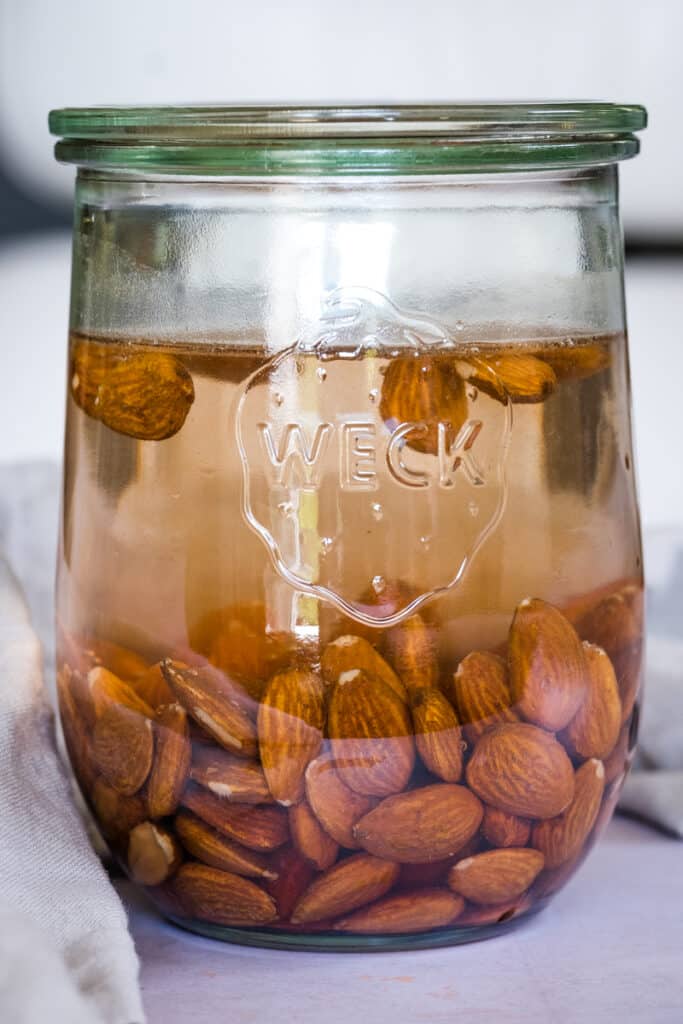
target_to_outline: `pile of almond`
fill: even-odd
[[[641,658],[642,591],[633,583],[576,603],[563,612],[539,599],[524,599],[514,611],[506,646],[496,651],[472,651],[455,667],[439,658],[439,629],[417,615],[390,630],[341,635],[314,654],[257,633],[253,609],[238,628],[217,614],[221,656],[212,661],[191,652],[150,665],[136,653],[99,639],[63,647],[59,683],[62,724],[75,772],[105,838],[131,875],[175,919],[232,927],[386,935],[495,924],[528,912],[566,882],[611,813],[632,747]]]

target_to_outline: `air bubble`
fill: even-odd
[[[385,580],[383,576],[379,575],[375,575],[372,579],[371,583],[373,591],[378,595],[381,595],[385,590],[387,585]]]
[[[419,538],[420,543],[427,551],[431,543],[431,537],[428,535],[424,535]]]
[[[478,504],[474,501],[469,501],[468,508],[469,512],[472,517],[477,517],[479,513],[479,508]]]
[[[334,545],[334,539],[330,537],[322,537],[320,541],[321,549],[323,555],[327,555],[330,552]]]
[[[468,385],[466,389],[466,393],[468,398],[471,402],[475,402],[477,400],[479,393],[478,389],[473,385]]]
[[[327,377],[327,370],[320,366],[316,371],[316,376],[320,382],[324,382]]]
[[[372,388],[369,392],[368,396],[371,403],[375,404],[377,402],[380,393],[378,388]]]
[[[371,504],[371,509],[373,517],[378,521],[382,520],[384,512],[382,505],[376,502]]]
[[[284,396],[279,392],[274,394],[273,398],[275,405],[279,407],[283,405],[284,401]]]
[[[464,325],[463,321],[459,320],[454,323],[454,328],[456,332],[462,332],[464,329]]]
[[[280,502],[277,507],[279,512],[283,518],[287,518],[291,515],[293,511],[293,505],[289,502]]]

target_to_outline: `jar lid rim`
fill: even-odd
[[[412,104],[267,105],[109,106],[52,110],[49,116],[50,132],[61,137],[55,149],[58,159],[91,167],[198,174],[287,174],[448,173],[613,162],[636,154],[639,142],[632,133],[645,127],[648,118],[642,105],[559,101]]]

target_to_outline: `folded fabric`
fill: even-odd
[[[137,979],[138,963],[122,906],[90,844],[84,823],[75,804],[68,777],[56,750],[54,720],[43,686],[40,644],[31,627],[28,612],[16,582],[4,560],[0,559],[0,818],[3,824],[0,846],[0,1019],[10,1024],[139,1024],[144,1020]]]

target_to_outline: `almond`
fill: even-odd
[[[324,755],[309,763],[305,775],[306,797],[316,817],[329,836],[341,845],[349,849],[360,848],[352,833],[354,824],[375,805],[376,801],[353,791],[342,781],[335,768],[333,759],[328,755]]]
[[[617,682],[611,661],[603,650],[591,644],[583,642],[586,668],[586,696],[578,711],[565,730],[567,745],[571,753],[583,759],[593,758],[606,759],[617,744],[622,718],[622,711]]]
[[[229,839],[194,815],[186,811],[180,811],[174,818],[174,827],[183,846],[191,856],[210,866],[244,876],[275,880],[277,874],[271,870],[265,857]]]
[[[175,700],[173,692],[168,685],[163,674],[160,661],[147,669],[144,674],[135,679],[135,692],[150,708],[156,709],[163,705],[173,704]]]
[[[572,344],[562,344],[548,345],[538,354],[552,369],[559,380],[574,380],[585,379],[609,368],[611,361],[610,351],[604,341],[594,340],[585,340]]]
[[[505,848],[525,846],[529,840],[531,829],[531,825],[528,819],[515,816],[498,808],[487,806],[484,811],[484,816],[482,826],[482,832],[485,838],[492,846]]]
[[[162,670],[165,678],[176,698],[201,727],[214,739],[228,750],[242,757],[254,757],[257,752],[256,728],[240,705],[234,687],[215,670],[188,668],[167,659],[162,662]]]
[[[72,344],[70,355],[70,372],[71,394],[75,402],[88,416],[103,423],[113,431],[140,440],[164,440],[176,434],[183,425],[194,399],[194,389],[191,376],[180,361],[171,354],[149,350],[143,351],[131,347],[121,351],[120,346],[81,339]]]
[[[522,896],[496,905],[483,905],[467,903],[457,922],[458,927],[483,927],[507,922],[524,914],[530,910],[532,905],[528,894],[523,894]]]
[[[125,796],[118,792],[103,778],[98,778],[94,784],[91,795],[91,803],[98,826],[106,839],[117,841],[128,835],[135,827],[147,819],[147,809],[145,800],[141,794]]]
[[[473,369],[468,380],[481,390],[500,401],[507,397],[514,403],[535,403],[544,401],[555,390],[557,382],[556,376],[549,364],[533,355],[520,353],[492,353],[484,357],[469,357],[468,362]]]
[[[339,845],[323,828],[305,800],[289,809],[289,826],[293,844],[303,857],[307,860],[319,871],[323,871],[335,864],[339,851]]]
[[[416,352],[392,360],[387,366],[382,387],[380,414],[391,432],[402,424],[415,424],[415,428],[406,435],[406,444],[415,451],[435,455],[438,451],[438,432],[440,423],[448,424],[449,434],[455,437],[467,418],[468,406],[463,379],[447,369],[446,361],[420,352]]]
[[[546,868],[551,869],[557,867],[577,854],[587,839],[596,821],[599,811],[605,784],[605,775],[603,763],[595,758],[587,761],[576,771],[574,796],[570,805],[562,814],[549,820],[540,822],[533,827],[531,844],[545,855]]]
[[[430,889],[424,888],[389,896],[379,900],[371,905],[335,923],[333,930],[363,934],[395,934],[421,932],[447,926],[455,921],[464,908],[464,900],[445,889],[435,888]]]
[[[135,684],[149,669],[149,662],[137,652],[116,642],[98,637],[88,637],[79,641],[84,658],[89,661],[89,668],[106,666],[110,671],[120,679],[130,684]]]
[[[140,790],[148,776],[152,765],[154,743],[151,720],[122,705],[110,704],[100,715],[93,731],[92,753],[95,766],[114,788],[123,795],[132,795]]]
[[[407,694],[404,685],[386,661],[364,637],[346,634],[339,637],[326,646],[321,661],[321,667],[323,678],[328,685],[334,685],[341,674],[351,670],[361,670],[367,674],[376,676],[387,685],[403,700],[407,700]]]
[[[451,705],[439,690],[432,688],[415,692],[411,701],[411,705],[416,747],[424,765],[433,774],[447,782],[455,782],[460,779],[463,769],[463,742],[457,717]]]
[[[486,803],[520,817],[553,818],[568,807],[574,795],[574,775],[571,763],[562,746],[550,735],[536,726],[520,723],[495,726],[479,739],[467,768],[467,780],[471,789]]]
[[[634,587],[626,587],[621,590],[604,598],[581,618],[577,625],[577,631],[583,639],[603,649],[609,657],[615,670],[622,706],[622,723],[626,721],[633,709],[640,687],[642,667],[642,591]]]
[[[236,874],[198,863],[186,863],[180,867],[173,881],[173,890],[180,902],[186,916],[226,926],[236,927],[266,925],[278,918],[274,899],[255,883]]]
[[[155,745],[153,765],[148,779],[146,795],[149,814],[150,818],[162,818],[174,813],[178,805],[189,774],[191,751],[186,712],[179,703],[158,706],[154,721]]]
[[[235,841],[254,850],[266,852],[276,849],[287,841],[289,835],[286,811],[278,807],[265,805],[261,806],[235,805],[199,787],[192,785],[185,790],[182,799],[182,805],[192,811],[205,822]]]
[[[568,620],[553,606],[538,599],[526,599],[517,607],[509,633],[508,660],[513,701],[527,720],[551,731],[563,729],[578,711],[586,692],[586,672],[584,655],[580,640]]]
[[[120,705],[142,716],[153,717],[153,710],[136,692],[131,686],[109,670],[100,666],[96,666],[88,672],[87,681],[96,716],[100,716],[104,710],[112,705]]]
[[[622,726],[620,733],[614,748],[604,763],[605,773],[605,784],[609,785],[614,782],[617,778],[627,771],[630,764],[631,728],[630,720]]]
[[[66,746],[77,780],[85,793],[91,793],[96,779],[90,731],[88,720],[89,694],[81,676],[65,664],[57,675],[57,688],[61,722]],[[79,693],[86,693],[87,703],[79,698]]]
[[[461,661],[453,678],[452,687],[446,690],[457,710],[467,740],[473,745],[487,729],[495,725],[518,721],[518,716],[511,710],[512,700],[508,680],[507,668],[504,660],[493,653],[473,651]]]
[[[413,771],[415,754],[411,722],[406,704],[393,690],[379,679],[357,669],[340,675],[331,695],[328,713],[328,725],[336,768],[342,780],[352,789],[365,795],[381,796],[400,791],[407,783]]]
[[[259,762],[236,757],[221,748],[198,744],[195,748],[194,758],[191,770],[191,778],[217,796],[238,804],[261,804],[274,802],[263,771]]]
[[[314,867],[306,860],[292,847],[288,845],[276,851],[270,859],[270,868],[277,877],[265,883],[265,888],[275,901],[277,908],[278,916],[281,921],[288,921],[293,910],[310,884],[315,875]]]
[[[140,884],[152,886],[162,884],[176,871],[182,860],[182,853],[176,839],[170,831],[157,823],[146,821],[135,827],[130,834],[128,844],[128,865],[133,879]]]
[[[316,673],[302,669],[294,669],[273,677],[266,686],[258,712],[258,735],[262,765],[270,791],[277,802],[289,807],[301,799],[304,792],[304,773],[309,762],[316,757],[321,747],[324,714],[322,682]]]
[[[398,866],[360,852],[335,865],[314,880],[305,892],[292,912],[291,919],[294,924],[311,923],[345,914],[381,897],[392,887],[398,876]]]
[[[460,861],[451,868],[448,877],[448,883],[451,889],[471,902],[487,905],[496,905],[515,899],[528,889],[544,866],[544,855],[535,850],[524,848],[508,848],[487,851]]]
[[[433,688],[437,686],[439,677],[439,668],[437,654],[437,628],[431,624],[426,623],[420,615],[414,615],[404,621],[400,626],[394,627],[387,632],[384,643],[385,650],[401,680],[406,690],[410,692],[426,688]]]
[[[455,853],[471,839],[479,828],[484,810],[476,796],[463,786],[439,783],[389,797],[358,821],[353,830],[354,836],[369,853],[400,863],[418,863],[438,860]]]

